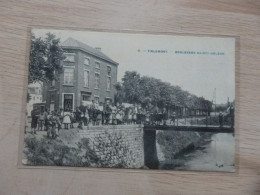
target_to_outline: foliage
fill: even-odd
[[[93,153],[90,149],[85,152],[85,155],[79,155],[84,151],[80,148],[69,147],[60,140],[58,139],[54,140],[43,138],[39,140],[38,140],[34,137],[28,137],[26,138],[25,139],[25,145],[26,147],[25,154],[30,164],[35,165],[45,165],[68,166],[88,166],[94,161],[96,157],[93,157]],[[86,144],[83,148],[87,148]],[[89,156],[86,154],[90,154]]]
[[[115,87],[117,93],[116,94],[114,100],[115,98],[115,103],[122,103],[124,101],[125,97],[124,89],[121,83],[117,82],[119,83],[116,83],[114,87]]]
[[[135,71],[129,72],[131,71],[126,71],[124,77],[122,79],[123,83],[122,85],[124,89],[125,97],[127,97],[129,103],[137,103],[141,101],[140,79],[140,74],[139,74]]]
[[[89,166],[98,167],[107,167],[111,166],[112,158],[111,156],[107,154],[105,159],[101,159],[100,155],[98,156],[94,150],[90,146],[88,138],[83,138],[77,143],[77,147],[73,147],[66,144],[60,139],[55,139],[55,140],[43,138],[40,140],[34,137],[26,137],[24,141],[25,143],[25,148],[26,148],[24,152],[28,161],[32,165],[39,165],[62,166],[81,166],[85,167]],[[110,139],[111,149],[117,147],[121,139],[114,135]],[[123,158],[121,160],[114,164],[113,167],[125,167],[128,165]],[[101,148],[105,146],[100,145],[100,151],[108,148]],[[123,149],[124,151],[127,150],[126,145]]]
[[[143,107],[147,106],[150,103],[155,106],[159,108],[165,108],[171,106],[178,106],[185,107],[193,109],[198,109],[210,111],[213,103],[207,100],[202,97],[198,97],[188,92],[183,90],[178,86],[172,86],[171,84],[152,77],[144,76],[141,77],[136,71],[126,71],[121,83],[117,83],[115,87],[117,91],[116,99],[120,99],[121,103],[123,101],[129,103],[137,103],[143,105]]]
[[[32,33],[31,40],[30,62],[29,65],[29,83],[48,81],[53,81],[51,80],[56,79],[55,74],[55,70],[56,72],[60,72],[62,71],[62,67],[60,61],[64,59],[63,52],[63,51],[60,45],[60,39],[56,38],[55,34],[47,33],[45,39],[40,38],[36,38]]]

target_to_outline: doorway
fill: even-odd
[[[74,94],[63,94],[63,108],[65,112],[73,111],[74,105]]]

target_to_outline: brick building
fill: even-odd
[[[43,100],[46,101],[46,105],[51,111],[57,109],[62,108],[66,111],[72,110],[75,111],[75,108],[80,105],[81,101],[88,103],[94,100],[98,102],[105,102],[107,99],[113,102],[116,91],[114,87],[117,81],[117,73],[118,63],[114,61],[100,51],[102,50],[98,48],[93,48],[72,38],[69,38],[61,44],[65,54],[66,58],[61,62],[63,66],[63,72],[59,75],[59,79],[49,83],[44,83],[43,90]]]

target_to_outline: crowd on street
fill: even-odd
[[[76,107],[75,111],[69,110],[65,110],[61,109],[49,112],[47,108],[41,110],[34,108],[31,113],[31,132],[34,134],[38,133],[35,131],[47,131],[47,137],[57,138],[61,129],[71,129],[77,126],[77,128],[81,129],[85,126],[117,125],[132,124],[153,124],[162,125],[171,124],[175,125],[175,120],[177,117],[175,112],[170,113],[164,108],[159,110],[158,107],[150,105],[144,108],[135,104],[118,104],[116,105],[109,102],[103,103],[97,103],[93,100],[91,104],[85,105],[82,101],[80,106]],[[227,111],[226,116],[222,113],[219,114],[219,123],[220,127],[223,127],[224,119],[231,116],[231,125],[233,128],[234,122],[234,109],[231,105]]]
[[[31,125],[32,133],[36,135],[37,131],[47,131],[47,137],[57,138],[58,134],[61,129],[67,129],[74,128],[77,124],[77,128],[81,129],[85,126],[115,125],[132,124],[139,124],[148,123],[151,121],[156,121],[160,123],[164,124],[168,118],[168,115],[165,108],[161,112],[155,107],[149,109],[140,107],[134,104],[128,104],[127,106],[123,104],[119,104],[115,105],[109,103],[99,104],[94,101],[94,99],[90,105],[85,105],[82,101],[80,106],[76,107],[75,111],[69,110],[70,111],[61,109],[49,112],[47,108],[44,110],[33,109],[31,113],[32,120],[31,121]],[[175,122],[174,121],[174,113],[171,117],[171,121]]]

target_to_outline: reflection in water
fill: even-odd
[[[159,157],[160,161],[160,167],[168,169],[189,170],[198,170],[221,171],[234,171],[235,147],[235,139],[233,134],[229,133],[218,133],[211,136],[211,141],[200,147],[188,152],[182,154],[174,159],[175,162],[170,164],[166,164],[162,155]]]

